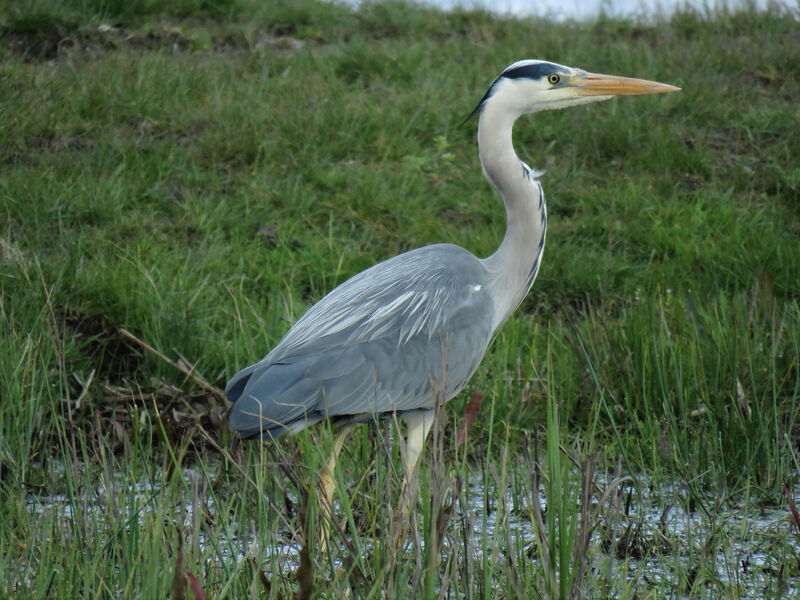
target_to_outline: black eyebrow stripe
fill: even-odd
[[[555,72],[567,74],[570,72],[562,66],[551,63],[537,63],[517,67],[504,71],[500,76],[512,79],[524,78],[539,79]]]
[[[475,115],[481,110],[487,101],[493,94],[498,81],[504,78],[515,79],[524,78],[539,79],[556,72],[566,74],[571,73],[568,69],[557,64],[548,62],[538,62],[540,63],[529,64],[507,69],[498,76],[472,111],[464,120],[461,124],[464,125]]]

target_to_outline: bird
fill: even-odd
[[[512,141],[512,127],[521,115],[603,101],[618,96],[679,92],[679,87],[652,81],[594,73],[540,59],[523,59],[502,70],[466,120],[478,114],[477,140],[482,173],[503,199],[507,222],[505,234],[496,252],[483,259],[454,244],[440,243],[411,250],[372,266],[340,284],[307,310],[263,359],[239,371],[225,386],[230,403],[228,422],[236,441],[250,439],[270,442],[285,433],[296,433],[326,418],[337,430],[334,446],[319,484],[330,506],[334,487],[333,470],[348,433],[355,424],[400,416],[406,422],[404,489],[411,479],[433,421],[437,401],[448,401],[459,393],[474,374],[497,331],[515,311],[531,288],[541,265],[547,229],[546,201],[539,173],[517,157]]]

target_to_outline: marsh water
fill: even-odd
[[[788,509],[761,506],[742,498],[710,494],[689,501],[684,484],[656,485],[637,475],[629,478],[618,488],[623,499],[619,510],[626,513],[617,525],[616,540],[625,539],[626,550],[599,541],[600,532],[592,539],[591,568],[596,577],[624,583],[631,590],[674,589],[679,578],[691,577],[698,557],[714,567],[715,589],[702,597],[718,597],[718,589],[734,590],[738,598],[793,597],[800,591],[800,578],[797,574],[800,540]],[[287,528],[280,528],[271,547],[262,547],[254,524],[225,523],[211,496],[203,496],[202,506],[188,498],[166,510],[174,526],[182,527],[187,545],[221,563],[255,558],[262,561],[266,573],[289,573],[297,568],[302,540]],[[517,548],[536,561],[536,538],[527,500],[474,476],[466,487],[468,491],[452,516],[457,526],[470,533],[472,554],[503,552],[503,548]],[[157,508],[158,485],[144,481],[131,487],[121,476],[110,491],[101,486],[84,492],[79,500],[62,495],[28,494],[25,507],[32,515],[44,516],[68,529],[77,512],[90,519],[95,512],[99,521],[112,501],[122,522],[140,523]],[[203,490],[204,471],[189,468],[183,474],[187,490]],[[212,535],[202,523],[208,520],[218,523]],[[795,491],[794,502],[800,502],[800,495]],[[441,552],[448,553],[447,539]],[[546,506],[546,498],[540,497],[541,506]],[[111,493],[125,500],[111,499]]]

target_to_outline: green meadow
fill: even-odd
[[[503,18],[473,9],[444,13],[416,5],[366,2],[357,10],[315,0],[180,0],[165,7],[155,0],[36,0],[0,8],[0,598],[200,598],[311,598],[783,598],[798,593],[800,550],[792,497],[799,497],[800,321],[800,24],[791,9],[698,12],[686,9],[655,23],[601,18],[591,24]],[[427,243],[454,242],[483,257],[499,245],[506,225],[501,198],[481,175],[474,120],[462,123],[502,68],[520,58],[543,58],[592,71],[651,79],[680,86],[682,93],[632,98],[523,117],[514,128],[517,153],[543,174],[550,223],[542,266],[532,291],[497,336],[469,386],[440,412],[418,474],[419,495],[409,523],[399,523],[397,512],[403,472],[395,423],[364,424],[352,433],[341,456],[329,551],[322,552],[317,533],[330,516],[315,500],[316,481],[334,435],[324,424],[270,446],[251,444],[232,456],[222,395],[226,380],[267,353],[305,310],[338,284],[376,262]],[[455,431],[470,415],[465,405],[480,390],[484,401],[463,445]]]

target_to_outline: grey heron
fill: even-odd
[[[353,424],[398,415],[406,421],[405,484],[409,483],[432,423],[437,393],[445,402],[459,393],[476,370],[495,333],[519,305],[531,287],[541,263],[547,224],[545,196],[537,172],[520,160],[512,144],[512,125],[523,114],[596,102],[622,95],[652,94],[679,91],[678,87],[646,80],[596,74],[550,62],[530,59],[514,62],[497,77],[471,114],[478,114],[478,145],[483,174],[500,193],[505,204],[507,227],[501,245],[491,256],[481,259],[452,243],[431,245],[406,252],[375,265],[342,283],[309,309],[262,360],[240,371],[227,383],[226,392],[233,405],[228,414],[229,425],[239,439],[273,440],[285,432],[295,433],[326,418],[339,428],[329,462],[321,477],[321,485],[329,503],[334,489],[333,469],[347,433]]]

